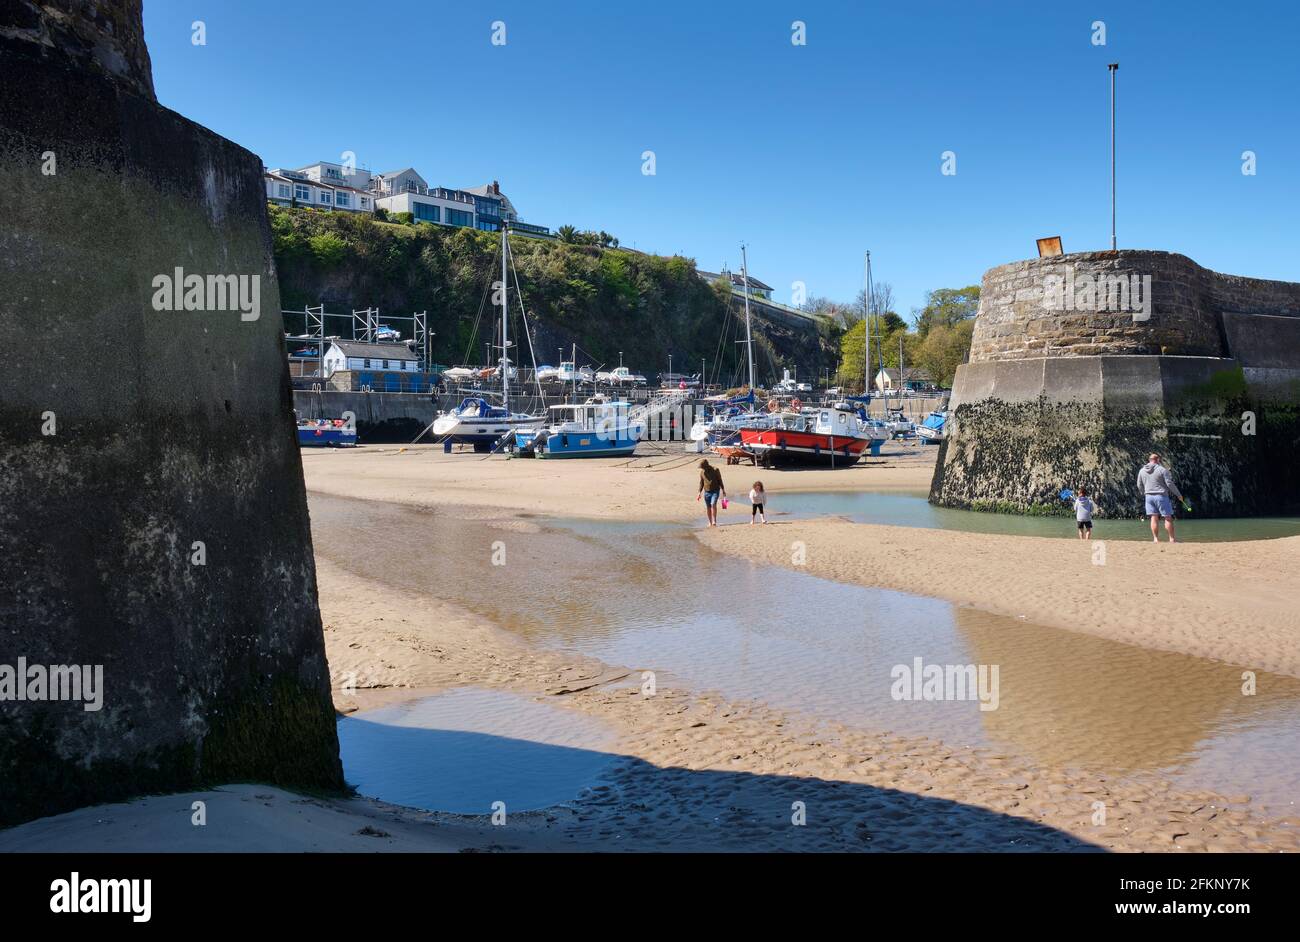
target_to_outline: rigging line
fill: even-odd
[[[490,279],[485,284],[473,327],[462,363],[468,365],[470,361],[470,351],[476,347],[477,334],[480,326],[485,303],[491,288],[492,283]],[[494,250],[492,266],[488,270],[495,266],[495,262],[499,255],[499,248]]]
[[[720,381],[722,373],[722,352],[728,335],[731,322],[730,314],[731,314],[732,299],[729,297],[725,311],[717,349],[715,352],[714,365],[714,374]]]
[[[528,339],[530,355],[533,365],[533,373],[539,401],[544,405],[545,399],[537,372],[537,367],[532,335],[528,328],[528,321],[517,270],[512,253],[510,257],[510,264],[520,305],[521,316],[523,320],[523,331]]]

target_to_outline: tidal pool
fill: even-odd
[[[925,493],[835,492],[787,492],[774,490],[771,496],[770,513],[804,517],[835,515],[845,517],[855,522],[988,533],[1076,539],[1077,531],[1073,517],[1038,517],[969,511],[935,506],[929,503]],[[1180,540],[1190,542],[1213,542],[1268,539],[1300,535],[1300,518],[1291,517],[1199,519],[1193,514],[1176,520],[1176,533]],[[1109,519],[1098,517],[1094,521],[1094,538],[1110,540],[1150,540],[1149,521],[1134,519]],[[738,508],[749,512],[746,504]]]
[[[1089,769],[1108,776],[1154,771],[1184,786],[1252,796],[1256,803],[1280,814],[1292,814],[1300,785],[1300,680],[1260,672],[1256,696],[1242,696],[1241,667],[1186,655],[1156,651],[989,614],[931,598],[837,583],[716,553],[700,544],[686,528],[672,525],[548,520],[521,528],[395,505],[310,495],[315,552],[363,577],[451,601],[539,645],[595,656],[613,665],[655,671],[659,686],[679,685],[765,703],[812,720],[832,720],[871,731],[918,735],[1020,755],[1044,767]],[[981,711],[978,700],[906,701],[893,698],[894,670],[919,658],[927,665],[998,665],[998,709]],[[500,548],[506,565],[492,565]]]
[[[503,802],[506,813],[541,809],[575,799],[583,788],[592,785],[617,757],[608,751],[617,739],[603,723],[576,712],[508,692],[476,688],[456,688],[445,693],[348,716],[338,720],[340,751],[346,780],[362,795],[416,808],[465,814],[492,814],[495,802]]]

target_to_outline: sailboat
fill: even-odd
[[[514,373],[509,356],[510,343],[508,333],[509,322],[508,285],[509,246],[508,228],[503,222],[502,229],[501,323],[501,357],[496,371],[502,379],[501,406],[493,405],[481,396],[468,396],[454,409],[438,416],[432,424],[432,432],[443,440],[456,443],[471,444],[476,452],[489,452],[519,429],[539,426],[545,417],[510,411],[510,381]]]

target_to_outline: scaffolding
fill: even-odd
[[[415,311],[408,315],[381,315],[379,308],[354,309],[350,315],[328,313],[323,303],[314,307],[308,306],[301,310],[282,310],[281,315],[287,325],[293,319],[301,318],[303,333],[299,335],[285,334],[286,341],[294,340],[315,345],[317,349],[315,377],[324,382],[324,354],[329,342],[341,339],[373,344],[380,342],[377,337],[382,327],[396,329],[392,322],[409,325],[407,345],[418,354],[421,372],[426,375],[430,372],[432,339],[436,334],[428,329],[427,310]],[[347,320],[347,336],[327,333],[327,323]]]

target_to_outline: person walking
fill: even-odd
[[[707,459],[703,459],[699,462],[700,474],[699,490],[697,494],[697,501],[703,498],[705,505],[709,526],[717,526],[717,504],[720,497],[725,499],[726,493],[720,470],[710,464]]]
[[[1170,544],[1176,542],[1171,497],[1180,501],[1184,499],[1174,483],[1170,472],[1160,462],[1160,455],[1152,452],[1148,461],[1139,472],[1137,478],[1138,489],[1144,498],[1144,511],[1149,517],[1153,542],[1159,542],[1158,531],[1158,519],[1162,517]]]
[[[1088,495],[1086,489],[1080,488],[1074,499],[1078,536],[1080,540],[1091,540],[1093,524],[1092,520],[1095,507],[1094,503]]]

